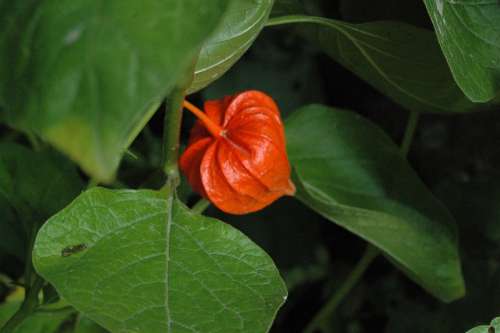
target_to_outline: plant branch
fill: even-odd
[[[210,205],[210,201],[206,200],[207,199],[202,198],[193,206],[191,210],[195,213],[200,214],[202,214]]]
[[[183,104],[186,92],[192,82],[194,75],[194,63],[189,74],[170,94],[167,98],[165,105],[165,115],[163,133],[163,157],[164,165],[163,169],[167,177],[167,182],[176,186],[180,183],[180,176],[178,168],[179,149],[180,145],[179,141],[181,129],[182,115]]]
[[[420,114],[419,113],[415,111],[411,111],[409,117],[401,146],[401,151],[405,157],[407,156],[415,135],[416,130],[418,123]]]
[[[66,307],[54,308],[45,308],[41,307],[36,310],[37,313],[48,314],[57,314],[68,313],[68,314],[76,312],[76,309],[71,306],[64,306]]]
[[[307,333],[312,333],[317,328],[322,326],[326,318],[328,318],[336,309],[341,303],[345,297],[361,279],[364,273],[373,261],[379,255],[379,250],[369,243],[362,257],[341,286],[332,296],[329,300],[313,318],[312,320],[306,328],[304,332]]]
[[[39,294],[45,283],[45,282],[41,277],[37,276],[34,281],[32,286],[27,289],[26,292],[25,298],[21,306],[15,314],[5,324],[0,331],[0,333],[11,333],[15,332],[20,325],[30,316],[34,313],[39,305]]]
[[[28,230],[27,245],[26,252],[24,277],[26,289],[25,296],[20,308],[17,311],[5,324],[1,329],[0,333],[13,333],[24,321],[24,320],[33,314],[39,306],[39,293],[45,284],[45,280],[40,277],[34,270],[32,262],[32,252],[37,232],[39,228],[39,223],[34,223]]]
[[[166,103],[163,140],[164,146],[163,150],[164,158],[164,171],[170,182],[172,180],[177,181],[179,178],[179,173],[177,164],[179,152],[179,144],[182,116],[182,105],[186,91],[183,89],[176,88],[167,99]]]

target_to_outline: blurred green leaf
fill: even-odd
[[[217,220],[194,214],[172,196],[162,192],[125,190],[115,191],[99,188],[95,188],[84,193],[69,206],[49,220],[39,232],[34,251],[34,265],[38,272],[56,287],[61,296],[85,315],[111,331],[154,332],[247,332],[252,333],[267,332],[278,309],[286,298],[286,289],[272,261],[268,255],[237,230]]]
[[[67,313],[35,313],[28,317],[13,333],[56,333],[63,322],[69,317]],[[21,305],[21,301],[8,301],[0,305],[0,327],[2,327],[12,316]]]
[[[474,102],[485,102],[494,98],[500,90],[500,7],[497,0],[467,0],[459,1],[437,0],[423,0],[426,6],[434,26],[439,42],[457,82],[466,95]]]
[[[270,26],[291,23],[300,24],[300,34],[317,45],[335,60],[381,92],[408,109],[423,112],[463,112],[472,110],[475,106],[463,94],[454,81],[434,35],[432,32],[403,23],[386,21],[355,24],[319,17],[299,15],[276,17],[269,21]]]
[[[35,152],[23,146],[12,143],[0,143],[0,248],[23,259],[24,257],[26,234],[27,229],[34,224],[40,224],[68,204],[71,200],[77,196],[83,187],[83,183],[74,166],[67,160],[60,155],[50,150]]]
[[[302,202],[327,218],[351,231],[380,248],[391,260],[395,262],[414,280],[435,296],[445,301],[452,301],[464,295],[464,284],[461,272],[455,225],[453,219],[446,209],[433,196],[410,167],[398,148],[383,131],[354,113],[334,109],[319,105],[311,105],[298,110],[286,121],[289,156],[295,172],[294,180],[298,189],[297,196]]]
[[[228,7],[217,29],[204,44],[199,56],[196,66],[194,79],[189,90],[190,93],[195,92],[205,87],[223,75],[245,53],[262,29],[267,21],[274,0],[236,0],[230,2]]]
[[[157,103],[171,90],[190,67],[204,40],[216,27],[225,10],[228,0],[148,0],[144,1],[114,0],[99,2],[80,0],[65,2],[50,0],[0,0],[0,78],[0,103],[4,108],[5,116],[9,125],[40,135],[79,163],[86,172],[98,181],[111,181],[124,151],[156,110]]]

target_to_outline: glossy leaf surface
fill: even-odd
[[[173,88],[191,64],[203,42],[215,28],[224,12],[228,0],[148,0],[144,1],[114,0],[99,2],[80,0],[65,2],[50,0],[0,0],[0,20],[2,27],[0,34],[0,103],[5,109],[4,119],[14,127],[40,135],[79,163],[85,171],[97,180],[108,181],[112,179],[125,149],[135,137],[156,109],[155,105]]]
[[[189,91],[190,93],[195,92],[207,86],[220,77],[235,64],[238,60],[247,50],[258,35],[266,23],[273,4],[273,0],[232,0],[229,4],[225,14],[218,27],[210,37],[204,44],[198,59],[195,71],[195,76]]]
[[[354,113],[334,109],[319,105],[311,105],[298,110],[286,122],[289,156],[295,172],[294,181],[297,187],[297,196],[302,202],[327,218],[349,230],[380,248],[388,258],[399,266],[414,280],[434,295],[445,301],[450,301],[463,296],[464,290],[454,220],[445,208],[430,193],[386,134],[374,125]]]
[[[294,23],[300,24],[300,34],[316,44],[332,58],[361,78],[378,90],[406,108],[421,112],[462,112],[469,111],[474,108],[474,104],[469,101],[455,83],[433,33],[429,31],[399,22],[383,21],[358,24],[353,24],[341,21],[318,17],[299,15],[274,18],[271,24]]]
[[[494,98],[500,90],[500,7],[497,0],[464,0],[460,1],[440,0],[423,0],[426,6],[433,23],[442,49],[457,82],[464,92],[474,102],[485,102]]]
[[[34,264],[39,273],[54,285],[62,297],[87,316],[112,332],[126,332],[171,333],[192,331],[203,332],[267,332],[277,310],[286,297],[286,289],[271,259],[263,251],[237,230],[217,220],[194,214],[172,197],[160,192],[123,190],[117,191],[95,188],[84,193],[69,206],[49,220],[40,231],[35,245]]]

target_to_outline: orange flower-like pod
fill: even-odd
[[[296,189],[290,179],[291,168],[287,156],[284,130],[277,105],[270,97],[260,91],[248,91],[232,96],[228,96],[220,100],[212,100],[205,102],[205,113],[186,101],[183,105],[199,118],[191,132],[187,148],[180,159],[180,167],[194,190],[207,198],[220,209],[228,213],[243,214],[260,210],[283,195],[293,195]]]

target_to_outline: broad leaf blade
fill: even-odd
[[[50,0],[0,0],[0,20],[2,27],[0,34],[0,102],[5,109],[5,117],[8,123],[23,130],[36,133],[49,141],[76,161],[95,179],[105,181],[112,179],[124,150],[155,110],[152,106],[161,100],[184,74],[193,61],[204,40],[216,26],[225,9],[226,0],[148,0],[144,1],[116,0],[96,2],[81,0],[66,2]]]
[[[384,21],[356,24],[318,17],[296,15],[273,19],[277,23],[281,21],[301,23],[300,32],[302,36],[316,44],[332,58],[377,89],[407,109],[422,112],[463,112],[472,110],[475,106],[464,95],[454,81],[434,35],[432,32],[406,24],[397,22]]]
[[[267,332],[278,308],[284,301],[286,289],[270,257],[238,231],[219,221],[194,214],[172,197],[158,192],[125,190],[117,191],[96,188],[84,193],[69,206],[49,220],[40,231],[35,245],[34,264],[39,273],[54,285],[62,297],[91,319],[113,332],[183,332],[187,331],[212,332]]]
[[[78,195],[83,187],[83,183],[74,166],[62,156],[52,151],[47,150],[35,152],[21,145],[10,143],[1,143],[0,148],[0,247],[9,253],[24,259],[24,253],[27,229],[43,222],[65,206]]]
[[[468,0],[458,1],[436,0],[423,0],[426,6],[435,28],[440,44],[455,78],[458,84],[464,92],[473,102],[485,102],[494,98],[500,90],[500,7],[497,0]]]
[[[425,187],[389,138],[377,127],[355,114],[318,105],[312,105],[298,110],[286,122],[289,156],[295,172],[295,181],[298,189],[297,196],[301,201],[324,216],[382,249],[389,259],[395,262],[413,279],[434,295],[445,301],[450,301],[463,296],[464,292],[454,221],[447,211]]]
[[[205,87],[223,75],[245,53],[262,29],[267,20],[273,4],[273,0],[239,0],[230,2],[225,14],[218,27],[210,37],[204,44],[198,59],[195,71],[195,76],[189,91],[191,93],[195,92]]]

